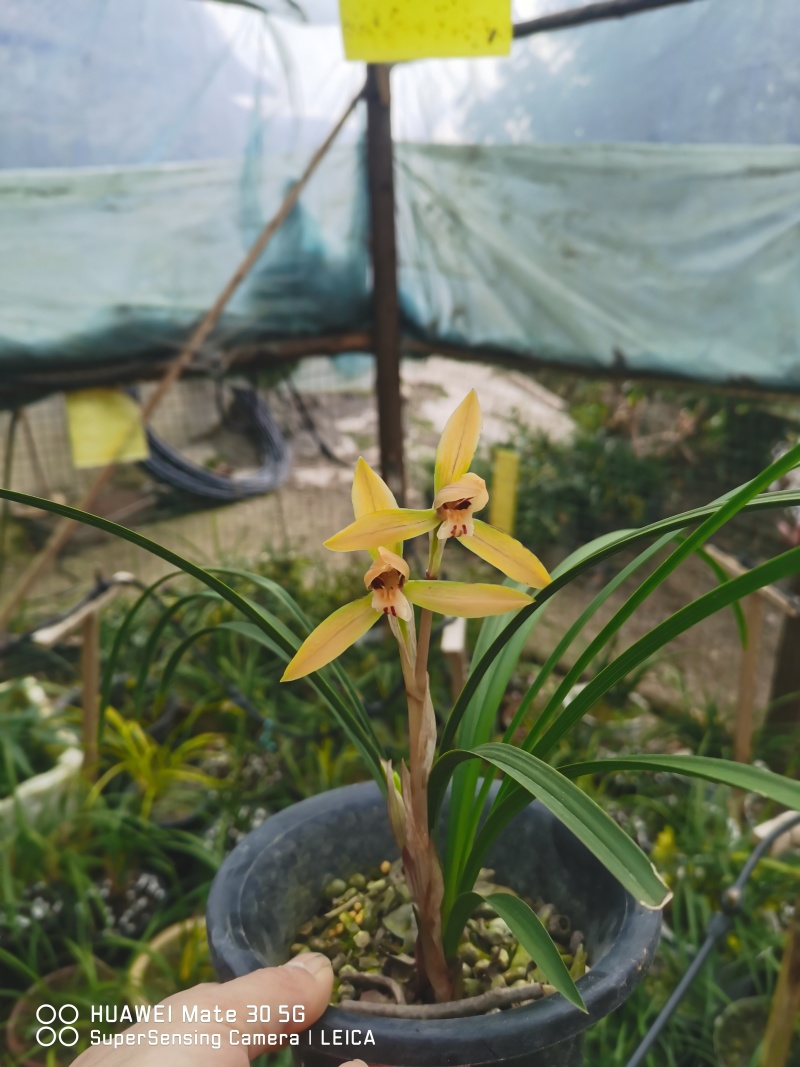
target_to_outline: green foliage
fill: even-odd
[[[519,539],[539,550],[549,545],[568,547],[585,543],[604,533],[624,527],[644,525],[666,514],[671,496],[669,472],[662,460],[655,456],[638,457],[627,439],[616,436],[602,428],[592,433],[579,429],[571,443],[553,443],[543,434],[533,433],[518,426],[512,444],[520,453],[519,493],[515,531]]]
[[[489,619],[481,635],[469,679],[446,724],[431,781],[432,818],[450,778],[454,779],[453,811],[459,831],[448,839],[444,920],[446,929],[462,895],[469,893],[490,842],[532,793],[561,818],[630,890],[651,905],[665,898],[644,852],[569,778],[634,770],[692,775],[749,789],[792,806],[800,806],[800,786],[763,770],[700,757],[626,755],[563,766],[563,749],[568,736],[607,694],[667,643],[704,618],[777,579],[800,569],[800,549],[793,549],[710,591],[674,613],[618,655],[611,651],[621,626],[661,585],[676,568],[729,520],[744,511],[799,502],[800,493],[766,493],[768,486],[800,461],[800,448],[795,448],[738,490],[713,503],[636,530],[604,536],[577,551],[558,568],[552,583],[506,625]],[[155,711],[166,711],[166,692],[190,652],[205,654],[213,664],[269,664],[268,672],[278,670],[294,654],[308,628],[303,609],[272,578],[224,569],[204,569],[132,531],[54,503],[0,489],[0,496],[35,504],[98,527],[148,549],[205,586],[205,592],[175,590],[168,605],[153,599],[164,582],[154,584],[125,615],[116,631],[107,666],[106,692],[110,692],[123,647],[138,614],[155,604],[154,624],[143,644],[136,677],[142,687],[152,677]],[[635,588],[577,659],[568,674],[545,701],[521,746],[493,740],[497,712],[530,630],[551,598],[589,567],[618,551],[639,545],[639,554],[625,570],[626,581],[661,548],[671,551]],[[332,665],[306,683],[383,787],[379,761],[388,747],[347,673]],[[607,598],[614,582],[601,591],[565,639],[569,645]],[[479,820],[496,768],[506,775],[482,826]],[[144,760],[149,744],[142,731],[129,731],[127,748]],[[541,966],[549,980],[577,1002],[576,995],[542,957]],[[161,652],[161,640],[179,617],[182,625],[171,648]],[[575,696],[572,690],[584,669],[592,672],[591,681]],[[513,917],[532,943],[538,933],[518,915]],[[242,642],[254,642],[260,656],[251,660]],[[281,708],[270,710],[270,721],[280,722]],[[330,780],[332,764],[329,760],[320,777]],[[543,692],[540,672],[533,695]],[[676,534],[692,527],[694,532],[676,539]],[[321,607],[315,599],[313,615],[318,619]],[[480,778],[480,760],[490,765]],[[556,665],[548,659],[544,676]],[[240,614],[240,620],[230,618],[232,608]]]
[[[518,421],[507,445],[520,454],[519,494],[515,535],[538,551],[550,545],[569,549],[613,530],[652,522],[689,503],[715,496],[719,486],[736,485],[754,477],[771,462],[774,449],[798,429],[798,417],[790,408],[773,409],[763,403],[721,394],[679,392],[626,384],[620,391],[581,382],[568,388],[569,410],[577,426],[571,440],[555,442]],[[490,480],[489,464],[484,464],[481,474]],[[772,548],[776,540],[766,538]]]

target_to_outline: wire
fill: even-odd
[[[763,855],[776,839],[800,824],[800,812],[796,816],[776,828],[756,846],[733,885],[723,895],[723,911],[713,913],[706,927],[706,939],[688,969],[629,1061],[625,1067],[640,1067],[653,1047],[658,1037],[719,940],[729,932],[733,925],[733,918],[742,911],[743,890],[750,876]]]

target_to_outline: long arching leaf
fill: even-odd
[[[570,1002],[583,1011],[587,1010],[574,982],[552,939],[536,914],[522,899],[510,893],[495,893],[483,896],[475,892],[467,892],[458,897],[450,913],[444,934],[444,946],[446,955],[451,958],[455,953],[459,938],[468,918],[482,902],[486,901],[508,925],[520,943],[553,986]]]
[[[680,755],[616,757],[573,764],[560,768],[560,772],[571,780],[586,775],[594,775],[623,770],[635,771],[670,772],[702,779],[758,794],[792,809],[800,810],[800,781],[793,780],[766,769],[728,760],[709,757]]]
[[[647,857],[618,824],[592,799],[557,770],[531,754],[503,743],[489,743],[468,751],[456,749],[444,754],[434,764],[429,783],[429,803],[434,810],[441,801],[453,769],[460,761],[483,758],[515,780],[523,789],[540,800],[607,868],[635,898],[649,908],[663,907],[671,895]]]
[[[290,631],[267,611],[242,596],[211,572],[141,534],[102,517],[50,500],[0,487],[0,497],[53,513],[100,530],[143,549],[196,579],[218,594],[272,638],[289,660],[301,643],[296,637],[286,638]],[[365,760],[370,772],[383,792],[386,787],[380,761],[383,755],[373,730],[358,719],[351,708],[324,677],[318,675],[308,681],[323,698]]]
[[[564,570],[557,569],[552,584],[536,594],[534,603],[518,613],[499,634],[472,670],[466,684],[452,710],[442,736],[441,751],[453,747],[460,722],[467,705],[484,675],[511,636],[529,617],[535,610],[582,573],[613,554],[665,533],[678,531],[697,524],[718,512],[721,506],[719,501],[659,521],[637,530],[628,530],[603,536],[585,547],[584,551],[572,558],[571,566]],[[775,492],[765,492],[744,504],[739,510],[745,512],[775,508],[800,506],[800,490],[783,490]],[[797,456],[793,454],[793,462],[790,467],[797,463]],[[800,447],[791,451],[800,455]],[[722,500],[726,500],[733,494],[729,494]]]

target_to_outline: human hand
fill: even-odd
[[[141,1021],[117,1036],[117,1046],[93,1045],[74,1061],[73,1067],[245,1067],[263,1052],[274,1052],[287,1044],[264,1044],[264,1038],[302,1032],[318,1019],[328,1006],[333,984],[333,974],[329,960],[322,954],[304,952],[281,967],[263,969],[226,983],[204,983],[167,998],[162,1004],[172,1009],[170,1022]],[[248,1021],[248,1005],[263,1006],[262,1016],[271,1022]],[[173,1043],[173,1037],[191,1033],[194,1039],[190,1044]],[[191,1012],[197,1007],[196,1021],[184,1022],[184,1006]],[[363,1061],[355,1060],[342,1067],[366,1067]],[[280,1017],[288,1014],[298,1020],[282,1022]],[[210,1022],[201,1021],[204,1012],[215,1020]],[[278,1010],[287,1005],[291,1008],[288,1013]],[[292,1012],[292,1006],[299,1006],[304,1010]],[[209,1043],[202,1043],[205,1034]]]

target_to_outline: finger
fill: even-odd
[[[304,1030],[322,1015],[328,1005],[333,986],[333,973],[329,959],[323,955],[309,952],[299,955],[281,967],[260,970],[222,984],[208,983],[169,998],[168,1003],[178,1006],[218,1009],[219,1019],[237,1043],[246,1046],[253,1058],[270,1047],[258,1039],[273,1035],[290,1034]]]

